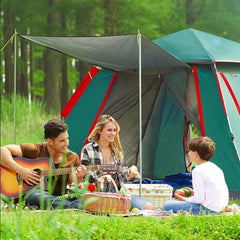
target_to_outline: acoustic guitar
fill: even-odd
[[[14,171],[1,166],[0,170],[1,186],[1,199],[3,194],[6,198],[17,200],[20,195],[24,195],[29,191],[37,185],[33,186],[28,185],[25,181],[22,181],[21,177]],[[47,178],[50,176],[55,176],[59,175],[70,174],[75,168],[64,168],[54,169],[52,162],[49,158],[29,159],[21,157],[15,157],[13,158],[20,166],[27,168],[32,169],[38,173],[41,179],[39,186],[42,182],[47,187]],[[114,172],[119,170],[119,165],[114,163],[110,163],[112,164],[96,165],[86,166],[87,170],[102,170],[107,172],[112,171]]]

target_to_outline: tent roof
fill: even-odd
[[[240,62],[240,43],[239,43],[207,33],[193,29],[186,29],[155,40],[153,42],[180,59],[185,62],[190,63],[225,62]]]
[[[129,71],[131,72],[138,71],[139,65],[139,59],[138,34],[131,34],[133,35],[86,37],[52,37],[36,36],[18,35],[21,37],[36,43],[47,47],[65,54],[85,61],[110,70],[119,71]],[[158,72],[160,67],[162,70],[172,68],[189,68],[189,66],[177,59],[166,51],[143,36],[141,37],[142,49],[142,69],[144,69],[152,72]]]

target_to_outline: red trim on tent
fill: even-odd
[[[218,76],[217,70],[215,67],[215,74],[217,81],[217,83],[218,87],[221,100],[224,110],[226,116],[227,118],[227,114],[226,107],[224,101],[224,100],[221,88],[220,83]]]
[[[192,67],[195,81],[196,91],[198,104],[199,114],[201,128],[202,134],[202,136],[205,136],[205,130],[203,117],[203,113],[201,100],[200,91],[199,81],[197,71],[197,66],[194,66]]]
[[[109,93],[113,83],[115,80],[117,73],[118,72],[115,72],[110,83],[105,95],[101,104],[94,120],[90,128],[88,135],[89,137],[89,135],[93,129],[98,119],[104,105]],[[84,145],[88,143],[88,136],[84,144]]]
[[[61,115],[66,119],[71,111],[83,93],[94,76],[100,71],[98,68],[94,67],[92,67],[88,73],[84,78],[70,99],[61,112]]]
[[[236,97],[227,79],[223,73],[221,72],[220,74],[224,81],[231,95],[237,109],[240,116],[240,106],[237,99],[236,98]]]

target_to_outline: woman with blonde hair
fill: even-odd
[[[124,182],[136,178],[139,174],[135,165],[128,169],[125,164],[123,160],[123,150],[120,141],[119,135],[120,127],[116,120],[112,116],[108,115],[101,115],[98,120],[94,128],[90,134],[88,138],[89,142],[83,148],[81,152],[81,164],[86,166],[93,165],[101,165],[105,164],[114,163],[119,165],[119,169],[121,169],[124,171],[112,172],[111,171],[111,175],[117,186],[119,190],[124,187]],[[137,208],[140,210],[154,210],[153,204],[148,201],[144,199],[132,196],[131,204],[131,208]],[[99,178],[105,173],[98,170],[91,173],[90,182],[97,183]]]
[[[98,120],[95,127],[91,133],[90,132],[89,138],[90,142],[92,140],[99,143],[100,141],[100,133],[98,132],[102,132],[103,129],[106,124],[110,122],[114,124],[116,126],[113,126],[114,130],[113,130],[116,134],[113,140],[114,141],[109,141],[109,142],[109,146],[107,146],[107,149],[112,149],[114,153],[115,158],[117,161],[121,161],[123,157],[123,150],[120,142],[119,135],[120,127],[118,123],[116,122],[114,118],[109,115],[101,115]],[[105,159],[104,157],[105,162],[109,162],[110,159]],[[107,144],[105,145],[108,145],[108,142]]]

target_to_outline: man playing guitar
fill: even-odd
[[[23,186],[24,184],[32,189],[26,196],[25,203],[28,205],[32,205],[40,207],[41,198],[40,195],[42,195],[44,200],[44,208],[46,208],[49,202],[52,208],[60,206],[63,208],[82,208],[82,200],[64,200],[57,197],[58,196],[64,194],[68,183],[72,183],[75,178],[78,183],[82,181],[86,173],[86,167],[80,164],[78,155],[67,148],[69,144],[68,133],[68,126],[60,120],[54,119],[47,122],[44,126],[44,135],[47,142],[36,144],[25,143],[18,145],[9,145],[1,147],[1,175],[3,175],[3,170],[6,169],[11,172],[15,172],[17,177],[21,180]],[[33,186],[40,184],[41,179],[38,172],[24,164],[19,164],[19,162],[15,161],[14,157],[22,157],[32,159],[32,161],[43,158],[51,158],[54,168],[70,168],[74,167],[75,171],[72,171],[67,174],[61,176],[57,176],[57,179],[52,179],[53,186],[52,187],[51,194]],[[2,191],[2,186],[7,179],[1,176],[1,189]]]

